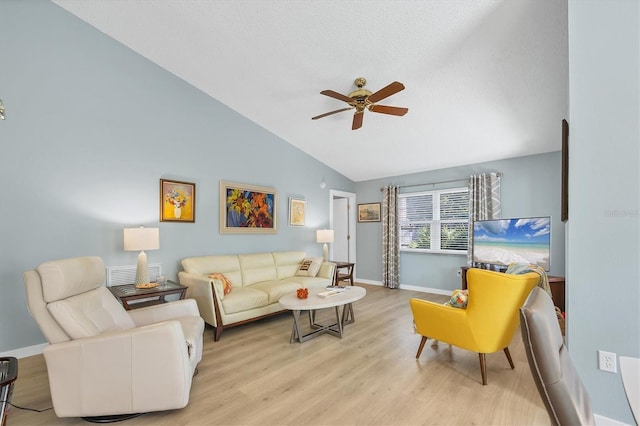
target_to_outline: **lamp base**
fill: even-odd
[[[324,243],[323,246],[323,250],[322,248],[324,262],[327,262],[328,260],[328,247],[327,243]]]
[[[136,278],[135,282],[136,286],[141,285],[148,284],[149,282],[148,270],[147,261],[147,256],[145,252],[141,251],[138,256],[137,263]]]

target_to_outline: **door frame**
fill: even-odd
[[[356,235],[357,215],[356,194],[354,193],[330,189],[329,192],[329,228],[333,230],[334,220],[333,214],[334,210],[334,204],[333,202],[334,198],[348,198],[349,214],[349,252],[352,258],[349,260],[355,264],[356,254]],[[331,247],[329,257],[333,258],[333,247]],[[354,269],[354,278],[355,276],[355,267]]]

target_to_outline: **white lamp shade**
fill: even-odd
[[[326,230],[317,230],[317,243],[333,243],[334,241],[334,231],[329,229],[324,229]]]
[[[159,228],[146,228],[141,227],[137,228],[124,228],[124,251],[134,251],[155,250],[159,249]]]

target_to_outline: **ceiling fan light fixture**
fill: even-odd
[[[347,103],[350,107],[344,108],[319,115],[311,118],[314,120],[330,115],[355,108],[352,127],[352,131],[358,129],[362,126],[364,110],[367,109],[372,112],[400,116],[404,115],[408,112],[408,108],[397,107],[381,105],[375,103],[405,89],[402,83],[395,81],[374,93],[364,88],[366,84],[366,79],[362,78],[357,78],[353,83],[358,87],[347,96],[331,90],[324,90],[319,93]]]

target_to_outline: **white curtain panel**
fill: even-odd
[[[469,226],[467,263],[470,267],[472,263],[473,231],[472,227],[474,221],[479,220],[497,219],[501,217],[500,185],[501,174],[496,172],[484,173],[470,176],[468,184],[469,194]]]
[[[383,228],[382,243],[382,281],[384,286],[390,288],[399,288],[399,245],[398,222],[398,198],[399,186],[388,186],[383,188],[382,224]]]

